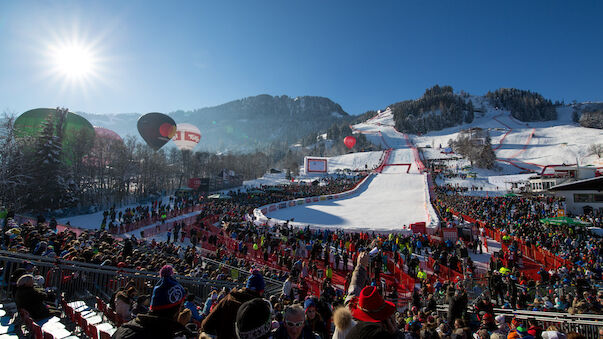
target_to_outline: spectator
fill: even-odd
[[[115,303],[115,310],[118,315],[125,321],[128,321],[132,319],[130,307],[131,305],[131,300],[128,296],[124,291],[121,291],[116,294]]]
[[[133,320],[126,323],[119,327],[112,337],[114,339],[132,339],[155,338],[159,339],[168,338],[172,338],[183,335],[188,336],[193,335],[188,329],[177,321],[179,313],[186,296],[186,290],[172,277],[173,273],[173,266],[165,265],[160,271],[160,280],[153,290],[150,305],[150,312],[147,314],[140,314]]]
[[[192,319],[199,322],[203,320],[203,315],[199,313],[199,311],[198,307],[195,302],[195,297],[192,293],[187,296],[187,299],[184,304],[184,307],[190,310]]]
[[[44,301],[48,301],[48,295],[34,286],[34,277],[30,274],[23,274],[18,280],[16,286],[15,301],[17,308],[26,310],[34,321],[39,321],[54,316],[60,316],[61,312],[46,305]]]
[[[322,338],[327,338],[328,336],[326,325],[320,314],[317,313],[317,309],[316,304],[312,298],[307,298],[304,303],[306,326],[310,328],[310,330],[318,334]]]
[[[284,316],[284,326],[279,327],[274,336],[275,339],[317,339],[319,337],[313,333],[309,327],[305,325],[305,312],[303,308],[296,304],[297,305],[290,306],[285,309]]]
[[[261,298],[256,298],[243,303],[238,309],[236,317],[236,334],[238,339],[267,339],[273,334],[271,316],[272,316],[270,303],[266,300]]]
[[[139,295],[133,309],[132,313],[135,317],[139,314],[143,314],[148,313],[149,309],[150,302],[150,298],[149,295]]]
[[[235,320],[237,312],[240,306],[245,302],[253,299],[262,297],[265,286],[264,280],[260,272],[254,269],[247,280],[246,287],[237,291],[231,291],[225,298],[221,300],[202,322],[201,330],[211,335],[215,335],[219,338],[235,338]]]
[[[356,325],[356,321],[352,317],[352,315],[349,309],[345,307],[340,307],[335,310],[333,317],[333,322],[335,325],[335,330],[333,334],[333,339],[345,339],[352,328]]]
[[[401,335],[396,325],[394,314],[396,310],[396,306],[392,303],[383,299],[375,286],[368,286],[363,288],[358,298],[356,303],[353,302],[349,305],[352,311],[353,318],[360,322],[358,323],[365,322],[377,323],[386,331],[392,335]]]

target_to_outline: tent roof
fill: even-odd
[[[540,222],[547,224],[560,225],[576,225],[587,226],[591,224],[580,220],[571,218],[569,217],[555,217],[551,218],[548,218],[540,219]]]
[[[601,177],[597,177],[581,180],[575,181],[554,186],[549,189],[551,191],[570,191],[577,190],[575,191],[586,190],[592,190],[603,191],[603,176],[599,176]]]

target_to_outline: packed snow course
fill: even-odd
[[[284,222],[291,219],[290,224],[302,227],[343,229],[356,231],[401,232],[409,232],[411,223],[424,222],[430,227],[437,226],[437,218],[430,203],[425,175],[419,172],[420,161],[412,148],[408,137],[393,128],[393,120],[391,114],[380,114],[378,117],[352,127],[355,133],[364,133],[370,141],[387,149],[392,148],[391,152],[365,152],[349,154],[328,159],[328,168],[329,172],[344,168],[357,169],[371,168],[380,167],[373,173],[349,195],[334,195],[324,200],[292,206],[288,204],[273,204],[257,209],[267,211],[265,216],[272,222]],[[384,162],[384,166],[376,166],[379,162],[376,154],[383,153],[379,158]]]

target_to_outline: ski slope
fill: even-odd
[[[384,173],[371,176],[359,191],[352,196],[337,200],[329,200],[278,210],[267,215],[271,218],[284,221],[293,218],[292,225],[302,227],[309,225],[314,228],[334,228],[358,231],[398,231],[407,230],[410,223],[426,220],[423,204],[423,180],[415,180],[423,175],[415,174],[411,175],[395,173],[396,167],[390,167],[394,173]]]
[[[575,164],[577,159],[581,166],[590,165],[597,167],[603,166],[603,162],[594,155],[588,153],[589,144],[603,143],[603,130],[582,127],[571,120],[572,110],[570,106],[557,107],[558,120],[539,122],[522,122],[512,117],[509,111],[492,108],[484,97],[471,97],[475,107],[483,106],[486,110],[481,117],[478,113],[472,123],[448,128],[438,131],[433,131],[420,136],[413,135],[412,139],[417,145],[422,147],[429,145],[432,149],[424,149],[424,155],[429,158],[442,158],[440,146],[447,147],[449,140],[457,138],[459,132],[470,127],[478,127],[488,130],[498,161],[502,174],[514,174],[526,169],[537,172],[546,165]],[[517,165],[508,166],[510,162]]]
[[[363,133],[373,143],[392,150],[382,170],[373,174],[350,196],[335,200],[327,200],[281,209],[265,214],[273,222],[282,222],[293,219],[290,224],[302,227],[309,226],[315,228],[332,228],[359,231],[397,232],[410,231],[409,227],[411,223],[424,222],[433,229],[437,223],[437,217],[430,203],[425,175],[419,172],[415,157],[406,136],[393,128],[393,119],[391,113],[384,112],[366,122],[352,126],[355,133]],[[328,159],[329,172],[333,163],[333,168],[357,168],[369,159],[373,161],[378,158],[373,154],[382,152],[361,152]]]

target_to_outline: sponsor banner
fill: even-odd
[[[289,206],[292,206],[290,207],[295,206],[295,201],[289,201]]]
[[[268,212],[267,208],[263,208],[262,210],[261,208],[261,213],[264,214],[266,214]]]
[[[410,224],[412,232],[415,233],[425,234],[426,232],[426,223],[424,222],[420,222],[418,223]]]
[[[310,203],[312,200],[312,198],[306,198],[305,201],[306,203]]]
[[[337,199],[341,196],[339,195],[334,195],[333,198],[335,199]]]
[[[303,200],[298,200],[297,203],[297,205],[303,205],[304,204],[304,200],[302,199]]]
[[[201,178],[189,178],[188,183],[188,187],[196,190],[197,189],[200,187],[201,183]]]
[[[327,172],[327,159],[321,158],[312,158],[306,157],[306,170],[309,174],[310,173],[314,172],[323,173]]]
[[[269,207],[269,211],[272,212],[277,210],[277,205],[272,205]]]
[[[312,200],[314,202],[318,202],[319,201],[319,197],[313,197]]]
[[[328,197],[327,195],[327,200],[332,200],[333,198],[333,196],[329,195]]]
[[[325,196],[321,196],[320,199],[322,201],[326,200],[326,197]]]
[[[280,209],[282,209],[287,208],[287,204],[284,202],[283,202],[279,204],[278,207]]]

